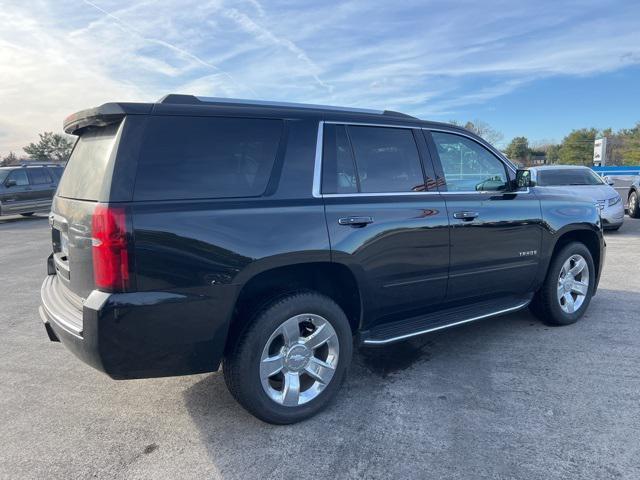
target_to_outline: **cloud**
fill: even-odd
[[[44,130],[60,130],[63,117],[75,111],[109,101],[153,101],[170,92],[174,92],[394,109],[429,118],[452,119],[460,110],[490,102],[536,81],[555,76],[583,76],[611,72],[640,63],[640,3],[616,1],[604,9],[598,1],[564,2],[529,1],[450,2],[409,0],[394,3],[359,0],[328,2],[277,0],[266,1],[178,0],[126,2],[122,0],[87,0],[72,2],[5,0],[0,17],[0,154],[19,149]]]

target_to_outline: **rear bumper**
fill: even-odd
[[[48,275],[42,286],[40,314],[50,339],[58,340],[81,360],[115,379],[146,378],[200,373],[217,370],[223,353],[233,304],[237,293],[236,286],[221,286],[211,295],[158,292],[144,292],[120,294],[111,294],[95,290],[86,298],[80,309],[65,297],[55,275]]]

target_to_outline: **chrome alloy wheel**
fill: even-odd
[[[301,314],[290,318],[283,323],[272,333],[263,350],[260,363],[260,377],[263,389],[272,400],[281,405],[288,406],[297,406],[309,402],[318,396],[330,382],[338,365],[339,351],[339,340],[333,327],[324,317],[314,314]]]
[[[561,309],[566,313],[571,314],[580,309],[586,298],[589,287],[589,268],[585,259],[580,254],[574,254],[565,261],[560,271],[557,289],[557,296]]]

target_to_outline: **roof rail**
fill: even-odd
[[[380,110],[360,108],[298,103],[289,102],[271,101],[215,97],[209,97],[189,95],[174,94],[170,94],[161,98],[157,103],[164,104],[211,104],[238,105],[257,106],[306,109],[339,111],[382,115],[403,116],[403,117],[416,118],[405,114],[388,110]]]
[[[52,161],[48,162],[30,161],[26,160],[28,161],[22,161],[19,165],[23,167],[38,166],[63,166],[62,162],[54,162]]]
[[[382,113],[385,115],[396,116],[413,119],[418,120],[418,118],[414,116],[400,112],[395,111],[391,110],[384,110]]]

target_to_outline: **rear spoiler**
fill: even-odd
[[[63,125],[64,131],[68,134],[79,135],[84,128],[92,126],[102,127],[120,121],[125,115],[138,115],[151,113],[154,104],[148,103],[107,103],[97,107],[84,110],[75,113],[65,118]]]

